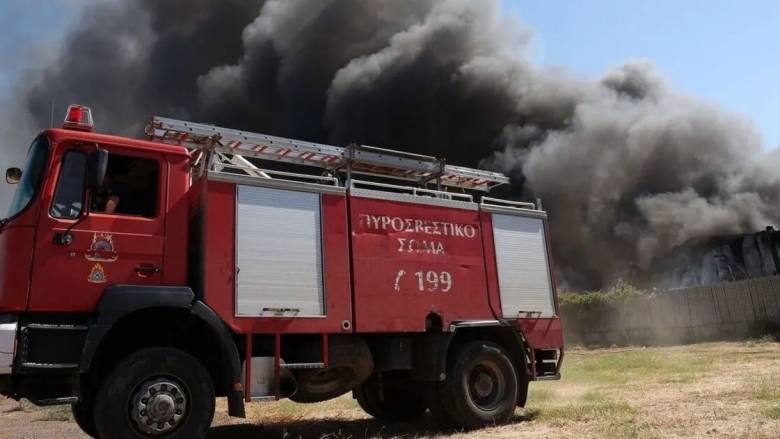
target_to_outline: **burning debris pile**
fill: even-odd
[[[557,269],[568,288],[597,289],[631,273],[649,274],[658,258],[689,240],[719,235],[744,233],[777,222],[780,185],[777,154],[763,152],[760,138],[748,122],[713,105],[675,90],[647,62],[628,62],[595,81],[578,80],[560,69],[537,69],[522,55],[531,33],[500,14],[498,1],[442,0],[375,2],[352,0],[303,1],[127,0],[88,6],[61,49],[61,55],[45,69],[30,73],[17,99],[26,103],[33,127],[48,126],[52,96],[59,103],[80,102],[96,109],[100,130],[136,135],[151,113],[342,145],[354,141],[447,157],[451,163],[487,167],[511,173],[513,182],[506,195],[521,199],[542,198],[551,216]],[[0,118],[21,126],[18,113]]]
[[[718,283],[765,277],[780,274],[780,233],[770,226],[761,232],[731,236],[714,237],[686,243],[674,250],[668,256],[658,260],[651,271],[655,274],[651,284],[661,288],[676,288],[713,285]]]

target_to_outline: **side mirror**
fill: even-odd
[[[87,188],[98,188],[102,186],[106,176],[109,154],[107,150],[99,148],[97,150],[89,155],[87,166]]]
[[[9,184],[15,184],[19,183],[22,177],[22,171],[20,168],[13,167],[6,169],[6,182]]]

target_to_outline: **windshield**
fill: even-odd
[[[28,152],[27,159],[23,172],[21,180],[19,183],[8,213],[8,218],[14,217],[28,206],[37,192],[42,182],[42,174],[46,165],[49,151],[48,139],[44,136],[40,136],[33,141]]]

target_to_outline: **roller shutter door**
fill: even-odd
[[[540,317],[550,317],[554,315],[554,308],[543,221],[541,219],[510,215],[493,214],[494,238],[502,312],[504,317],[515,318],[521,312],[535,311],[541,313]]]
[[[320,194],[250,186],[238,186],[237,192],[236,257],[237,270],[236,293],[236,315],[241,316],[266,316],[279,315],[282,308],[288,310],[281,313],[285,316],[319,316],[324,314],[323,293],[323,273]]]

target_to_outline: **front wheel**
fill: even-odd
[[[214,415],[215,395],[212,381],[208,372],[198,360],[180,349],[157,347],[140,350],[118,364],[101,385],[94,409],[96,429],[100,438],[123,439],[128,438],[202,438],[206,436]]]
[[[476,428],[495,423],[503,423],[509,420],[514,413],[518,400],[518,377],[512,362],[502,347],[494,343],[486,341],[475,341],[464,345],[457,352],[448,366],[447,379],[438,386],[438,396],[445,414],[452,424],[466,428]]]
[[[91,437],[96,437],[97,435],[95,424],[94,411],[94,405],[88,398],[77,403],[71,404],[71,408],[73,417],[78,426],[82,429],[82,431]]]
[[[393,421],[408,421],[419,417],[424,414],[427,409],[427,405],[423,396],[413,390],[414,383],[410,381],[387,386],[375,374],[353,390],[353,394],[361,408],[370,415],[380,420]]]

